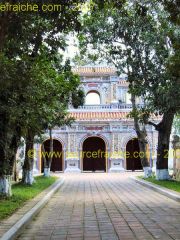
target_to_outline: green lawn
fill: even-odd
[[[160,180],[160,181],[155,179],[155,177],[148,178],[146,179],[141,176],[138,178],[140,178],[149,182],[159,185],[163,187],[165,187],[172,190],[179,192],[180,192],[180,182],[179,182],[172,180]]]
[[[26,186],[20,183],[19,183],[12,185],[12,194],[14,195],[10,198],[5,198],[7,199],[0,198],[0,220],[1,220],[9,216],[13,213],[19,208],[23,206],[26,201],[33,198],[48,187],[54,183],[57,179],[56,177],[45,178],[42,176],[37,176],[39,177],[35,177],[36,182],[31,186]]]

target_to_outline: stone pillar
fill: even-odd
[[[68,134],[68,148],[66,154],[66,159],[65,159],[67,167],[65,170],[65,172],[81,172],[78,166],[79,160],[79,156],[77,146],[77,138],[76,134]]]
[[[177,181],[180,181],[180,137],[176,135],[174,135],[173,138],[172,145],[173,143],[174,154],[173,163],[174,171],[174,175]]]
[[[121,150],[120,145],[120,134],[114,133],[112,135],[112,147],[110,157],[110,167],[109,172],[120,172],[124,171],[123,164],[123,159]]]
[[[111,83],[111,104],[117,104],[118,103],[117,98],[117,84],[115,83]]]

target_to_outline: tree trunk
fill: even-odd
[[[3,49],[3,48],[8,32],[8,17],[9,13],[4,13],[3,16],[0,17],[0,53]]]
[[[0,157],[1,155],[0,162],[0,195],[3,195],[8,197],[11,196],[11,178],[12,180],[14,162],[16,158],[16,155],[21,136],[20,131],[20,130],[17,126],[15,129],[11,128],[11,129],[7,126],[8,124],[4,118],[0,123],[3,126],[0,131]]]
[[[138,114],[137,116],[135,112],[134,116],[134,125],[135,129],[138,139],[140,154],[141,163],[144,171],[144,177],[147,178],[151,176],[152,176],[152,170],[150,166],[149,158],[148,145],[147,136],[147,132],[145,126],[145,124],[143,124],[142,129],[141,129],[139,121]],[[132,93],[132,97],[131,99],[132,103],[132,107],[134,112],[138,111],[136,106],[136,102],[135,97]]]
[[[4,176],[0,177],[0,195],[7,196],[5,197],[10,197],[12,195],[11,186],[11,177],[12,179],[11,175],[2,175]]]
[[[44,165],[45,166],[44,169],[44,176],[46,177],[50,177],[50,173],[51,165],[53,157],[53,139],[52,134],[52,130],[50,127],[49,131],[50,139],[50,151],[48,155],[47,165],[46,166]]]
[[[169,147],[170,137],[173,121],[175,113],[170,111],[166,113],[164,113],[162,121],[157,125],[156,130],[158,130],[159,135],[158,136],[158,146],[157,153],[156,172],[156,179],[159,180],[165,180],[171,178],[169,177],[168,166],[168,159]]]
[[[152,168],[150,167],[149,154],[150,156],[148,149],[148,143],[146,137],[139,137],[138,139],[140,152],[140,156],[141,162],[144,172],[144,177],[147,178],[152,176]]]
[[[50,177],[50,168],[48,167],[44,167],[44,177]]]
[[[48,162],[46,158],[47,156],[47,152],[46,152],[44,147],[44,143],[42,143],[42,154],[43,162],[44,166],[43,164],[44,168],[43,171],[44,169],[44,176],[48,175],[47,174],[48,168]]]
[[[34,159],[34,135],[29,129],[27,135],[26,139],[26,143],[25,158],[23,168],[23,173],[22,182],[25,184],[32,185],[34,181],[33,173]]]
[[[49,168],[51,168],[52,161],[53,157],[53,140],[52,133],[52,129],[49,129],[50,139],[50,149],[49,162]]]

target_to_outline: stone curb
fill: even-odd
[[[64,179],[60,179],[51,186],[52,188],[36,205],[32,208],[19,220],[0,238],[0,240],[11,240],[15,239],[23,228],[31,221],[33,217],[37,215],[40,211],[47,203],[49,200],[55,193],[63,184],[64,183]]]
[[[131,176],[130,178],[134,180],[136,182],[140,184],[157,192],[167,197],[176,201],[180,202],[180,194],[175,192],[175,191],[167,189],[168,188],[162,187],[157,185],[146,181],[141,179],[136,178],[138,177]]]

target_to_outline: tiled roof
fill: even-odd
[[[125,116],[127,116],[127,112],[72,112],[71,111],[70,116],[76,119],[77,120],[115,120],[124,119],[128,118]]]
[[[112,67],[77,67],[72,69],[74,73],[79,74],[81,76],[101,76],[106,75],[104,76],[110,75],[108,76],[113,75],[117,75],[116,73],[116,69]]]
[[[83,112],[77,111],[79,112],[71,112],[69,113],[71,118],[72,117],[76,119],[74,120],[80,121],[84,121],[95,120],[93,121],[100,120],[125,120],[129,119],[130,120],[127,116],[127,114],[130,112],[121,112],[117,111],[107,112],[106,111],[102,112],[96,111],[98,112],[93,112],[91,111],[87,112],[81,111]],[[156,121],[158,121],[162,119],[162,116],[159,115],[157,116],[154,114],[151,115],[151,120]]]

